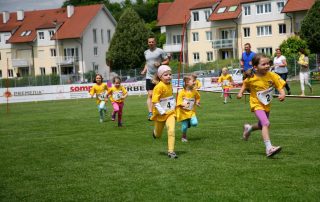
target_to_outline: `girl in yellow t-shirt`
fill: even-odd
[[[253,67],[256,71],[254,75],[250,78],[246,78],[243,83],[242,87],[239,92],[237,97],[239,100],[242,96],[245,89],[250,89],[250,105],[251,111],[255,113],[255,114],[258,119],[258,123],[252,125],[246,124],[244,125],[243,138],[244,140],[248,140],[251,132],[257,130],[262,130],[262,135],[266,148],[266,153],[267,157],[271,157],[281,151],[281,146],[272,146],[270,139],[269,131],[270,121],[269,123],[270,104],[273,97],[272,93],[275,87],[279,91],[279,95],[278,99],[283,102],[285,98],[285,92],[284,90],[285,82],[280,76],[273,72],[269,71],[270,67],[269,60],[265,55],[261,54],[256,54],[252,60]]]
[[[113,85],[109,90],[108,93],[109,97],[110,95],[110,100],[112,104],[113,108],[112,117],[111,117],[114,122],[116,118],[116,114],[118,114],[118,127],[122,127],[122,115],[124,103],[124,99],[126,98],[128,94],[126,88],[121,85],[121,81],[120,77],[116,76],[112,79]]]
[[[100,119],[100,123],[102,123],[105,119],[106,112],[107,108],[106,107],[106,103],[108,100],[107,91],[108,93],[108,88],[107,86],[103,81],[102,75],[98,74],[96,74],[94,81],[95,84],[93,86],[90,90],[89,92],[91,96],[92,99],[95,94],[96,96],[96,101],[98,109]]]
[[[200,104],[200,95],[198,91],[194,88],[196,84],[196,82],[192,75],[189,75],[184,77],[183,82],[184,80],[184,87],[178,94],[176,113],[177,117],[177,121],[182,123],[181,124],[182,137],[181,141],[183,142],[187,142],[187,129],[191,127],[191,126],[195,126],[194,127],[198,125],[198,121],[196,115],[196,105],[199,106]]]
[[[225,66],[222,70],[222,73],[218,80],[218,83],[220,83],[222,87],[223,91],[224,99],[224,104],[228,103],[227,102],[228,97],[230,96],[229,93],[229,92],[232,87],[233,80],[231,75],[229,73],[228,75],[228,70]]]
[[[191,74],[192,78],[196,81],[195,82],[194,88],[197,90],[198,90],[202,87],[202,83],[197,79],[197,75],[195,74]]]
[[[153,136],[155,139],[161,137],[164,126],[166,125],[168,136],[168,158],[176,158],[178,157],[174,151],[175,139],[175,108],[176,102],[173,96],[172,84],[171,83],[172,76],[170,67],[166,65],[161,65],[158,69],[155,76],[155,80],[159,81],[153,90],[152,98],[153,108],[152,107],[153,114],[150,119],[150,120],[154,121],[154,127]]]

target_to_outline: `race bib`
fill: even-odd
[[[229,80],[224,80],[223,82],[223,86],[229,86],[230,82]]]
[[[121,99],[123,94],[123,92],[121,91],[116,91],[118,92],[113,92],[112,96],[113,100],[115,100],[116,101]]]
[[[165,98],[160,98],[160,104],[161,106],[165,111],[166,112],[170,111],[175,109],[176,101],[175,103],[175,98],[172,96]]]
[[[107,96],[107,92],[102,92],[104,93],[97,94],[98,99],[104,101]]]
[[[183,98],[183,103],[186,105],[182,108],[188,110],[192,110],[195,103],[195,98]]]
[[[272,87],[266,90],[257,92],[257,96],[260,102],[265,105],[268,105],[271,101],[273,97],[272,94],[272,92],[274,88]]]

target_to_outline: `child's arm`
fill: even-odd
[[[154,103],[154,105],[160,114],[160,115],[164,115],[166,111],[164,110],[160,104],[161,103]]]
[[[246,86],[244,82],[243,83],[243,84],[237,96],[238,99],[241,99],[246,88]]]
[[[144,68],[141,72],[142,75],[146,74],[147,68],[147,64],[145,64]]]
[[[198,91],[196,93],[195,99],[196,97],[196,105],[200,107],[200,95]]]
[[[278,98],[281,102],[285,100],[285,92],[283,88],[279,90],[277,91],[279,91],[279,95]]]

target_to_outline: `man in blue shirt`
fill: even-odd
[[[251,51],[251,45],[250,43],[246,43],[244,46],[245,52],[242,53],[242,55],[240,63],[242,69],[243,75],[243,79],[247,78],[248,77],[253,73],[252,68],[252,59],[255,55],[256,53]]]

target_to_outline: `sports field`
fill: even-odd
[[[282,152],[272,158],[266,158],[264,145],[259,131],[254,132],[248,142],[241,140],[243,124],[257,122],[254,116],[249,110],[248,99],[236,100],[234,95],[230,103],[224,104],[220,94],[201,93],[201,106],[198,110],[199,127],[188,130],[189,143],[180,142],[180,123],[176,124],[176,149],[179,159],[169,159],[166,154],[167,148],[166,132],[159,141],[152,138],[152,122],[147,121],[146,96],[129,96],[126,101],[123,115],[124,127],[118,128],[116,122],[112,122],[108,116],[107,122],[100,124],[94,100],[90,99],[24,103],[10,104],[9,113],[6,112],[6,105],[0,105],[0,201],[151,201],[319,201],[320,191],[320,99],[310,99],[288,98],[282,104],[274,98],[271,113],[271,143],[283,146]],[[320,84],[314,86],[314,93],[320,95]],[[107,109],[110,116],[110,102]],[[299,89],[297,85],[292,87]],[[292,91],[298,93],[297,89]]]

